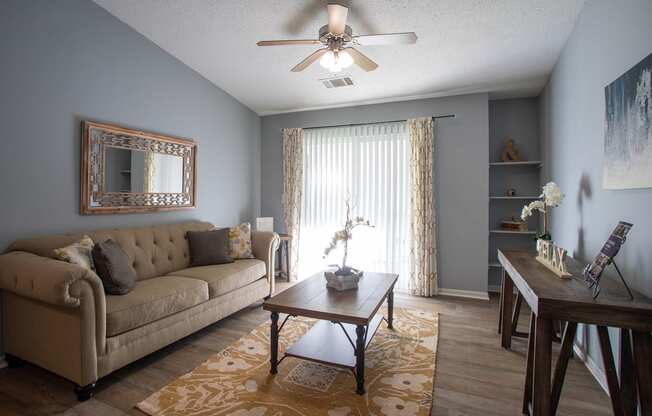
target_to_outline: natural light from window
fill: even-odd
[[[407,277],[409,272],[410,196],[409,136],[405,122],[388,123],[311,129],[304,130],[304,181],[299,249],[299,278],[305,278],[323,270],[330,264],[342,262],[342,251],[340,247],[324,259],[323,254],[334,232],[343,228],[346,214],[345,200],[350,197],[353,216],[361,216],[369,220],[374,227],[357,227],[349,244],[349,258],[346,265],[368,272],[392,272],[400,274],[396,290],[407,291]]]

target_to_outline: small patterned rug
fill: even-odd
[[[196,416],[219,415],[242,416],[307,416],[390,415],[394,416],[431,415],[438,332],[438,314],[431,312],[412,309],[394,308],[394,330],[389,330],[383,322],[366,350],[365,385],[367,393],[361,397],[355,393],[355,379],[352,371],[289,357],[282,361],[275,376],[269,374],[269,323],[263,324],[190,372],[174,381],[138,404],[137,408],[152,416],[171,415]],[[316,320],[291,317],[279,335],[279,358],[283,356],[284,351],[310,329]]]

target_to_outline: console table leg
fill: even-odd
[[[277,374],[278,358],[278,324],[279,314],[276,312],[271,312],[270,340],[270,374]]]
[[[501,268],[501,284],[500,288],[499,309],[498,324],[498,328],[497,330],[498,334],[501,334],[502,327],[503,311],[504,308],[503,301],[504,286],[506,277],[506,272],[504,268]]]
[[[536,320],[534,353],[533,400],[533,416],[549,416],[551,407],[551,363],[552,341],[552,322],[548,319],[537,317]],[[510,328],[507,326],[502,327],[506,333],[505,329]]]
[[[393,286],[389,291],[387,299],[388,307],[388,317],[387,321],[388,325],[388,329],[393,329],[393,315],[394,303],[394,299]]]
[[[522,413],[525,414],[530,414],[530,406],[532,402],[532,390],[534,358],[534,346],[536,322],[536,315],[531,312],[530,323],[530,328],[528,340],[528,347],[526,363],[526,372],[524,385],[524,389]]]
[[[512,326],[512,322],[513,296],[513,283],[510,276],[505,273],[505,278],[503,283],[502,300],[501,321],[502,319],[501,330],[502,341],[501,343],[503,348],[507,349],[511,349],[511,340],[512,334],[511,330]]]
[[[569,360],[573,353],[573,343],[575,338],[577,327],[577,323],[568,321],[563,332],[562,345],[555,369],[553,380],[552,395],[551,414],[555,415],[556,413]]]
[[[520,315],[521,307],[523,299],[523,298],[520,292],[517,292],[516,302],[513,309],[511,330],[512,334],[516,334],[517,332],[518,322]]]
[[[357,385],[356,394],[362,395],[365,393],[364,384],[365,352],[365,325],[356,325],[356,333],[357,337],[356,342],[356,381]]]
[[[618,378],[616,371],[607,327],[605,326],[597,326],[598,335],[603,363],[614,415],[617,416],[624,416],[625,414],[624,407],[620,393]]]
[[[619,355],[620,359],[619,363],[620,369],[619,373],[620,377],[620,389],[623,399],[623,403],[625,407],[625,413],[628,415],[632,415],[636,414],[638,405],[636,387],[636,378],[632,352],[632,343],[630,330],[622,328],[620,330],[621,338]]]
[[[651,372],[652,363],[651,359],[652,355],[652,337],[646,332],[632,331],[633,351],[638,389],[638,394],[640,405],[641,415],[646,416],[652,415],[652,370]]]

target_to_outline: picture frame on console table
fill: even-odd
[[[613,264],[623,284],[627,290],[632,300],[633,298],[632,294],[614,260],[634,224],[623,221],[620,221],[607,240],[593,262],[586,266],[583,273],[585,279],[589,284],[589,288],[592,288],[596,299],[600,292],[600,279],[605,269],[609,264]]]

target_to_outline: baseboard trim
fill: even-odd
[[[593,359],[578,345],[574,343],[573,350],[578,359],[583,362],[586,367],[602,388],[606,393],[609,397],[609,391],[605,373]]]
[[[500,285],[488,285],[487,291],[491,293],[499,293],[501,292],[501,288]]]
[[[476,291],[462,290],[454,289],[440,288],[437,293],[439,295],[457,297],[474,299],[485,300],[490,300],[487,292]]]

